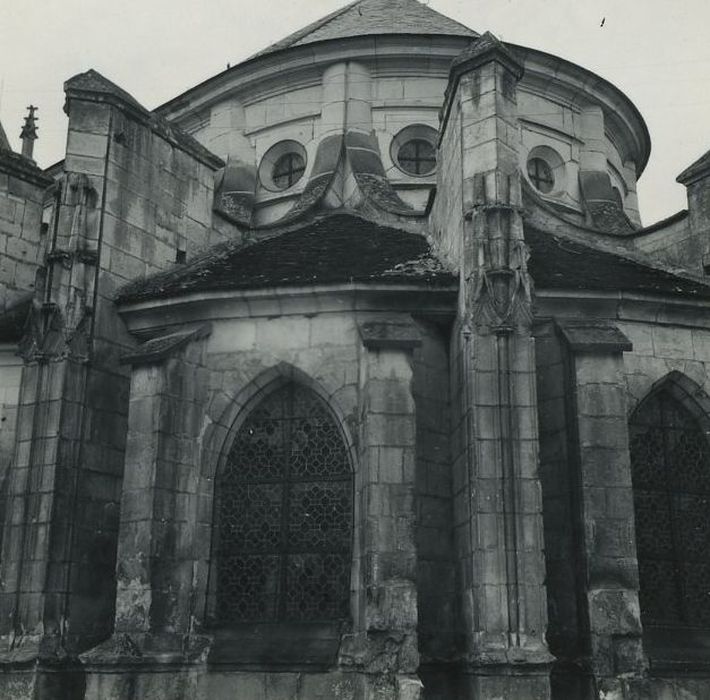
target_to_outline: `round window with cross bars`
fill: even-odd
[[[398,133],[393,140],[390,151],[392,160],[399,170],[406,175],[417,177],[425,177],[431,175],[436,171],[437,159],[437,131],[428,125],[416,124],[407,127]]]
[[[278,143],[271,147],[265,154],[259,166],[259,179],[263,187],[272,192],[284,192],[295,186],[303,177],[306,171],[307,161],[306,149],[296,141],[286,140]]]
[[[533,157],[528,160],[527,167],[527,172],[529,180],[537,190],[545,194],[552,192],[555,187],[555,179],[552,168],[546,161],[539,157]]]

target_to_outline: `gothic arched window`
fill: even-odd
[[[667,390],[660,390],[644,401],[633,415],[630,427],[630,443],[640,581],[640,600],[644,625],[670,627],[710,627],[710,447],[703,431],[691,412]]]
[[[267,396],[251,413],[238,431],[216,482],[216,605],[214,617],[219,625],[247,622],[301,622],[332,621],[349,617],[349,601],[352,524],[352,472],[347,449],[337,424],[326,404],[312,391],[296,383],[289,383]]]

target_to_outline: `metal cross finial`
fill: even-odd
[[[38,108],[32,104],[27,107],[29,113],[25,118],[25,122],[22,128],[20,137],[23,139],[27,138],[34,139],[38,138],[37,133],[37,128],[36,123],[38,119],[35,115]]]

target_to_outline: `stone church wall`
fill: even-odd
[[[4,308],[21,294],[34,290],[36,271],[40,264],[45,240],[41,223],[45,192],[51,181],[43,176],[39,170],[34,171],[31,165],[23,163],[19,155],[0,152],[0,308]]]
[[[693,271],[697,274],[702,274],[704,244],[701,238],[691,229],[688,218],[683,215],[664,225],[662,222],[657,230],[653,230],[633,239],[634,246],[657,260],[667,264],[680,266]]]
[[[603,349],[571,349],[563,338],[562,326],[543,320],[536,325],[536,346],[540,435],[540,471],[543,491],[549,625],[546,639],[558,660],[552,670],[553,698],[585,697],[592,687],[609,700],[655,700],[685,697],[705,697],[707,679],[649,673],[639,644],[642,630],[637,597],[638,583],[634,526],[634,508],[629,465],[627,421],[636,406],[662,378],[678,371],[707,391],[710,333],[703,320],[688,308],[685,315],[668,316],[664,325],[645,320],[637,308],[634,320],[615,321],[614,325],[633,343],[633,350],[607,355]],[[595,686],[588,686],[592,678],[579,671],[585,668],[596,677]],[[654,655],[646,637],[643,652]]]
[[[659,325],[637,322],[622,322],[617,325],[633,343],[633,351],[624,355],[625,378],[628,389],[629,413],[633,410],[651,389],[654,383],[672,371],[678,371],[686,375],[710,394],[710,328],[697,327],[693,328],[676,325]]]
[[[435,248],[441,257],[456,271],[459,267],[462,255],[463,237],[464,182],[463,178],[461,117],[458,102],[454,102],[446,127],[440,137],[437,174],[437,194],[431,214],[430,223]]]

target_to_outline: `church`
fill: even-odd
[[[616,86],[563,58],[474,31],[414,0],[357,0],[150,111],[95,69],[70,77],[64,85],[68,126],[65,159],[43,170],[32,159],[36,130],[31,110],[16,154],[0,126],[0,699],[26,700],[700,700],[710,694],[710,151],[676,177],[687,189],[688,208],[648,228],[641,224],[635,185],[650,157],[650,135],[640,112]]]

